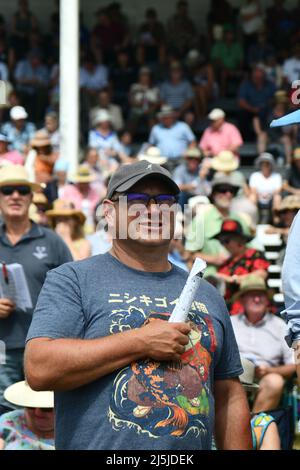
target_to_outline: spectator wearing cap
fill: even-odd
[[[300,147],[296,147],[293,152],[291,164],[291,167],[287,169],[284,177],[283,186],[283,190],[287,193],[295,195],[300,196]]]
[[[206,157],[213,157],[217,155],[222,151],[227,150],[232,152],[238,154],[239,149],[243,142],[242,136],[236,126],[225,121],[225,113],[222,109],[216,108],[209,113],[208,117],[211,121],[210,125],[204,132],[199,144],[200,147]]]
[[[53,208],[45,212],[45,214],[50,222],[51,226],[60,237],[64,240],[70,251],[74,260],[81,260],[91,256],[91,245],[89,241],[85,239],[83,227],[86,221],[86,217],[83,212],[75,208],[74,204],[72,202],[57,199],[53,204]]]
[[[50,80],[50,74],[47,66],[43,64],[41,53],[36,50],[31,50],[28,55],[27,58],[18,62],[15,71],[14,76],[16,83],[16,91],[20,94],[22,101],[29,112],[30,117],[34,122],[38,122],[42,121],[48,101],[48,87]]]
[[[261,153],[265,151],[267,138],[266,129],[268,124],[267,120],[272,100],[274,96],[276,89],[275,85],[271,82],[267,80],[265,72],[263,68],[259,66],[255,66],[252,71],[250,78],[243,81],[240,86],[238,93],[238,102],[240,117],[240,129],[245,140],[252,140],[254,134],[257,140],[258,153]]]
[[[208,174],[209,168],[203,161],[203,156],[200,150],[196,148],[189,148],[184,154],[184,162],[174,169],[173,177],[180,189],[181,193],[180,192],[179,202],[182,208],[183,208],[190,198],[197,195],[207,196],[211,190],[210,184],[206,178]]]
[[[6,400],[14,406],[18,406],[18,409],[4,414],[0,417],[0,450],[54,450],[54,396],[53,392],[49,391],[38,392],[31,389],[26,381],[20,381],[9,386],[5,391]]]
[[[260,223],[269,223],[271,216],[271,210],[276,208],[280,202],[281,198],[282,182],[282,178],[280,174],[275,171],[275,161],[273,155],[269,153],[262,153],[256,161],[256,165],[260,170],[251,174],[249,181],[249,185],[251,192],[250,197],[253,202],[257,204],[260,214]]]
[[[235,296],[235,300],[239,300],[242,304],[244,309],[244,313],[240,315],[234,315],[231,319],[241,356],[252,361],[256,365],[255,374],[259,387],[254,403],[252,412],[256,413],[274,409],[278,407],[285,382],[293,376],[295,368],[292,351],[288,347],[285,341],[286,327],[283,321],[277,316],[269,312],[270,298],[265,282],[262,277],[252,274],[245,278],[241,284],[241,288]]]
[[[13,164],[23,165],[24,163],[24,157],[16,150],[9,150],[8,146],[9,146],[10,142],[8,139],[6,135],[0,134],[0,166],[1,166],[12,163]]]
[[[170,106],[177,112],[179,117],[183,118],[187,112],[193,109],[194,92],[191,84],[188,80],[183,77],[183,72],[181,64],[178,62],[172,62],[170,66],[169,73],[169,79],[163,82],[160,87],[160,91],[161,99],[163,103]]]
[[[11,121],[3,124],[1,128],[1,133],[7,136],[8,140],[11,142],[10,147],[11,150],[15,150],[19,152],[23,155],[26,155],[30,147],[30,142],[36,130],[35,125],[32,123],[27,121],[28,115],[25,109],[21,106],[14,106],[10,111],[10,117]]]
[[[236,196],[240,188],[236,185],[231,176],[216,175],[212,181],[212,191],[210,196],[211,204],[203,205],[201,209],[194,217],[188,230],[187,238],[185,248],[196,256],[199,255],[208,263],[208,267],[205,272],[207,276],[215,274],[217,270],[229,257],[229,253],[214,236],[219,233],[224,219],[231,218],[240,222],[245,233],[249,235],[249,230],[243,218],[237,213],[232,212],[231,208],[232,202]]]
[[[90,112],[89,117],[91,127],[95,126],[95,119],[100,110],[106,110],[109,114],[111,118],[111,122],[114,130],[118,132],[124,128],[124,122],[122,110],[120,106],[116,104],[111,102],[111,91],[107,88],[103,88],[98,95],[98,102],[97,106],[93,107]]]
[[[226,283],[225,300],[232,316],[243,312],[243,308],[241,304],[237,302],[233,302],[233,296],[239,289],[240,285],[247,275],[253,273],[265,280],[268,275],[267,270],[270,264],[265,258],[262,252],[248,246],[247,244],[251,241],[253,237],[245,233],[241,225],[238,221],[231,219],[226,219],[222,224],[220,232],[214,236],[226,249],[230,253],[230,257],[218,268],[216,276],[221,279]]]
[[[137,83],[132,84],[129,94],[129,99],[130,109],[128,127],[133,135],[141,123],[146,124],[148,132],[156,122],[155,117],[161,101],[160,96],[160,91],[158,87],[154,85],[151,70],[147,67],[142,67],[139,71],[139,78]]]
[[[90,130],[88,140],[88,145],[96,149],[100,155],[102,161],[106,168],[116,168],[116,165],[119,160],[126,162],[128,157],[122,152],[122,147],[120,143],[119,139],[116,133],[114,132],[111,121],[111,117],[107,110],[100,110],[95,117],[95,129]]]
[[[25,310],[15,305],[15,298],[9,297],[13,289],[0,299],[0,340],[6,344],[6,364],[1,364],[0,379],[0,415],[3,407],[10,407],[3,397],[3,393],[6,387],[17,381],[24,379],[23,368],[23,356],[26,336],[32,317],[33,309],[35,305],[42,285],[49,270],[71,260],[72,257],[66,245],[53,231],[38,225],[29,219],[29,210],[33,196],[33,191],[41,191],[41,185],[29,181],[28,174],[23,166],[15,165],[8,165],[0,168],[0,208],[3,220],[0,226],[0,242],[1,262],[8,264],[17,263],[22,265],[32,301],[33,308]]]
[[[168,20],[167,25],[167,37],[168,45],[176,50],[179,55],[182,56],[186,53],[193,47],[197,44],[197,32],[195,24],[189,15],[188,4],[187,0],[179,0],[176,4],[176,11],[174,15]]]
[[[196,146],[196,138],[190,127],[184,122],[177,120],[177,116],[173,108],[167,105],[163,105],[160,111],[157,115],[160,122],[153,127],[148,140],[150,144],[158,147],[163,155],[168,158],[169,162],[173,161],[173,165],[175,165],[188,148]]]

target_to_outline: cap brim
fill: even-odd
[[[167,176],[162,174],[155,171],[151,172],[150,172],[145,175],[145,173],[139,174],[141,175],[136,175],[122,184],[118,187],[114,189],[113,193],[107,195],[108,198],[112,196],[114,192],[125,192],[129,190],[131,188],[137,183],[143,179],[148,178],[151,176],[156,177],[156,180],[157,179],[166,183],[171,187],[174,192],[174,194],[176,194],[180,193],[180,190],[178,186],[172,179]]]
[[[270,125],[271,128],[275,127],[286,126],[296,124],[300,124],[300,110],[297,110],[284,116],[280,118],[273,120]]]

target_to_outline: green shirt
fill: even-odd
[[[243,51],[239,42],[235,42],[228,46],[225,42],[219,41],[213,45],[211,53],[211,58],[214,60],[220,60],[221,64],[228,69],[233,70],[237,69],[240,65],[243,59]]]

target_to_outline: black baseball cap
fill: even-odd
[[[138,182],[143,179],[150,176],[167,184],[171,190],[173,194],[178,194],[180,190],[176,183],[173,180],[169,171],[157,164],[152,164],[145,160],[134,163],[121,165],[111,178],[108,185],[106,198],[110,200],[115,192],[126,192]]]

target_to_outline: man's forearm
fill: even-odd
[[[246,395],[238,379],[233,379],[229,380],[219,380],[215,382],[215,437],[218,450],[252,450],[252,441],[250,419],[250,413]]]
[[[289,365],[283,365],[275,367],[270,368],[270,373],[275,373],[279,374],[284,378],[288,379],[292,377],[295,372],[295,365],[291,364],[287,364]]]
[[[66,390],[78,388],[111,373],[116,370],[126,366],[133,361],[140,359],[143,355],[143,350],[142,345],[136,330],[126,332],[98,339],[87,340],[75,339],[50,339],[40,338],[31,340],[27,345],[25,356],[25,372],[29,383],[34,389],[41,390]]]

